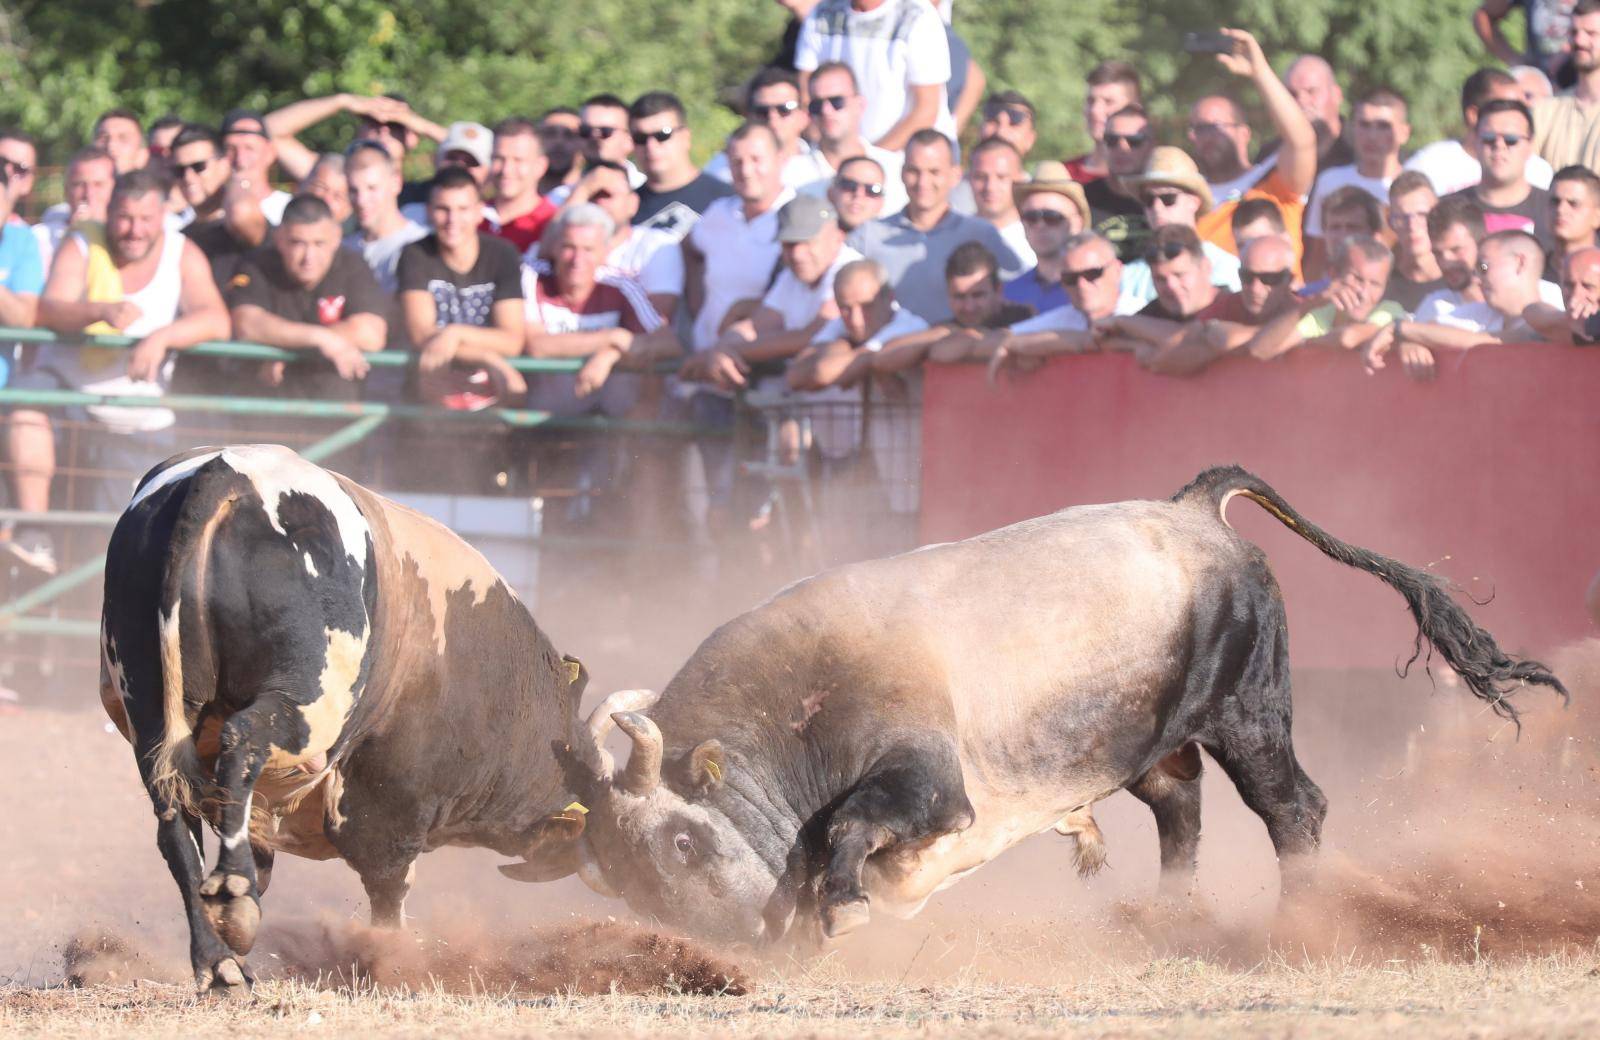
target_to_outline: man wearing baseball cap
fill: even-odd
[[[1035,313],[1042,313],[1070,302],[1061,281],[1065,258],[1064,250],[1067,240],[1085,229],[1089,222],[1089,208],[1082,185],[1072,179],[1065,164],[1055,160],[1045,160],[1036,165],[1030,180],[1014,185],[1013,194],[1028,244],[1036,258],[1036,266],[1004,284],[1003,299],[1032,307]]]
[[[782,381],[782,363],[805,348],[826,323],[839,315],[832,285],[840,268],[863,257],[847,245],[834,206],[827,198],[802,194],[791,199],[779,212],[777,238],[782,250],[780,267],[758,307],[749,317],[727,327],[715,347],[696,356],[693,376],[727,390],[747,387],[752,372],[771,366],[769,377]]]
[[[288,192],[272,189],[269,174],[276,159],[276,149],[268,133],[264,117],[258,111],[236,108],[224,115],[220,134],[239,188],[257,201],[268,222],[273,225],[280,224],[284,209],[292,197]]]
[[[1143,173],[1130,180],[1145,210],[1146,220],[1153,231],[1170,226],[1194,228],[1198,219],[1214,210],[1212,195],[1193,158],[1177,147],[1161,146],[1153,149]],[[1201,247],[1210,264],[1211,284],[1236,291],[1240,288],[1238,258],[1209,241],[1201,241]],[[1122,287],[1123,294],[1149,302],[1157,297],[1148,261],[1141,259],[1125,266]]]

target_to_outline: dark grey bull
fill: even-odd
[[[641,690],[615,694],[591,719],[597,742],[615,721],[633,740],[625,770],[573,761],[571,785],[591,807],[581,842],[507,871],[530,877],[559,873],[576,858],[601,890],[619,892],[636,910],[704,935],[749,940],[782,936],[797,916],[833,937],[865,923],[871,910],[914,914],[932,894],[1029,836],[1053,827],[1078,836],[1081,867],[1098,858],[1093,803],[1125,788],[1150,805],[1158,825],[1164,885],[1188,889],[1200,834],[1199,746],[1219,763],[1268,830],[1289,882],[1319,843],[1327,801],[1298,764],[1291,741],[1291,699],[1284,606],[1263,553],[1231,530],[1222,512],[1234,494],[1250,498],[1331,558],[1379,577],[1404,597],[1424,637],[1494,711],[1516,717],[1507,695],[1526,683],[1566,690],[1542,664],[1510,658],[1460,609],[1436,577],[1335,539],[1302,518],[1270,486],[1236,467],[1205,472],[1172,499],[1077,507],[959,542],[838,569],[799,583],[713,633],[657,698]]]
[[[157,840],[187,907],[194,975],[201,992],[243,993],[252,979],[244,958],[254,943],[275,850],[317,859],[342,858],[361,875],[375,925],[399,925],[417,855],[444,844],[487,846],[511,857],[572,844],[582,826],[553,751],[569,747],[585,676],[575,660],[563,658],[483,558],[441,525],[304,460],[286,448],[268,445],[199,450],[175,457],[147,474],[113,532],[108,552],[102,634],[102,698],[107,712],[131,743],[157,815]],[[205,874],[201,822],[210,821],[222,840],[217,863]]]

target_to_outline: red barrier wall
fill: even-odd
[[[1444,363],[1435,382],[1417,384],[1393,367],[1369,376],[1354,357],[1302,350],[1267,364],[1232,358],[1191,379],[1159,377],[1140,370],[1126,355],[1062,358],[1029,377],[990,386],[977,366],[928,366],[925,384],[921,535],[928,542],[954,539],[1074,504],[1169,496],[1206,466],[1238,462],[1270,483],[1304,515],[1343,539],[1420,566],[1429,564],[1490,605],[1468,608],[1506,647],[1538,652],[1594,631],[1584,608],[1584,593],[1600,565],[1600,349],[1510,346],[1476,350]],[[1289,605],[1292,660],[1300,667],[1386,667],[1408,654],[1414,629],[1399,597],[1375,579],[1333,563],[1245,500],[1234,500],[1228,515],[1236,529],[1266,550]]]

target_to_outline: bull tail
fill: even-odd
[[[1207,505],[1224,524],[1226,504],[1237,494],[1251,500],[1333,560],[1376,576],[1404,598],[1417,626],[1411,664],[1422,654],[1424,639],[1459,674],[1470,690],[1502,717],[1518,721],[1518,710],[1509,698],[1522,687],[1539,684],[1559,692],[1569,704],[1571,698],[1563,683],[1544,665],[1534,660],[1514,658],[1502,651],[1491,633],[1478,626],[1450,594],[1447,583],[1440,577],[1338,539],[1304,518],[1265,482],[1236,465],[1206,470],[1174,496],[1173,501]]]
[[[225,480],[207,481],[197,473],[177,524],[175,544],[188,546],[188,551],[168,555],[162,579],[159,603],[155,604],[161,677],[161,731],[151,753],[147,784],[167,806],[198,815],[204,802],[216,797],[214,781],[200,756],[193,729],[201,708],[216,696],[217,655],[207,607],[208,576],[215,533],[231,513],[236,496]]]

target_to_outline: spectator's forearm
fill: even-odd
[[[624,355],[622,363],[627,367],[635,369],[646,368],[655,363],[683,356],[683,346],[670,326],[664,325],[649,333],[635,336]]]
[[[164,329],[169,349],[185,349],[203,342],[228,340],[234,335],[228,310],[220,306],[206,307],[180,316]]]
[[[1005,346],[1014,355],[1026,357],[1045,357],[1092,352],[1097,348],[1094,338],[1088,331],[1042,331],[1013,335]]]
[[[614,346],[621,350],[627,350],[619,341],[618,329],[603,329],[585,332],[531,334],[527,337],[526,354],[538,358],[570,358],[587,357],[605,348]]]
[[[386,347],[388,331],[386,320],[378,315],[363,312],[328,327],[364,352],[378,352]]]
[[[348,109],[350,94],[342,93],[297,101],[267,114],[264,123],[268,136],[274,138],[293,137],[307,129]]]
[[[1146,316],[1132,315],[1118,319],[1118,327],[1124,334],[1162,348],[1174,347],[1183,336],[1186,327],[1184,323]]]
[[[1316,177],[1318,161],[1317,138],[1314,126],[1301,109],[1286,86],[1268,65],[1263,64],[1253,78],[1282,143],[1277,158],[1277,170],[1283,180],[1298,196],[1309,195]]]
[[[729,352],[748,362],[761,362],[786,359],[799,353],[809,344],[822,325],[818,320],[804,327],[765,335],[730,346]]]
[[[481,361],[490,356],[511,357],[522,354],[524,343],[521,329],[504,329],[497,326],[473,326],[458,325],[452,326],[457,332],[459,339],[455,358],[468,362]]]
[[[1298,329],[1302,316],[1298,309],[1293,309],[1274,318],[1259,329],[1249,342],[1246,348],[1251,356],[1259,360],[1271,360],[1297,347],[1302,342]]]
[[[1462,351],[1500,342],[1498,338],[1491,334],[1441,325],[1406,320],[1397,331],[1398,338],[1435,350],[1447,350]]]
[[[36,295],[15,293],[0,286],[0,323],[7,326],[27,328],[33,326],[37,315],[38,299]]]
[[[941,91],[940,85],[911,86],[912,107],[887,133],[876,142],[877,146],[892,151],[902,151],[911,137],[918,130],[933,126],[937,117]]]
[[[291,321],[252,304],[233,308],[232,315],[233,330],[240,340],[291,350],[317,350],[324,327],[316,324]]]
[[[968,58],[967,76],[961,93],[953,105],[953,111],[957,134],[960,135],[973,117],[984,95],[987,85],[986,75],[975,59]]]
[[[106,320],[106,305],[88,301],[51,299],[47,297],[39,301],[36,314],[37,325],[65,334],[77,333],[98,322]]]

